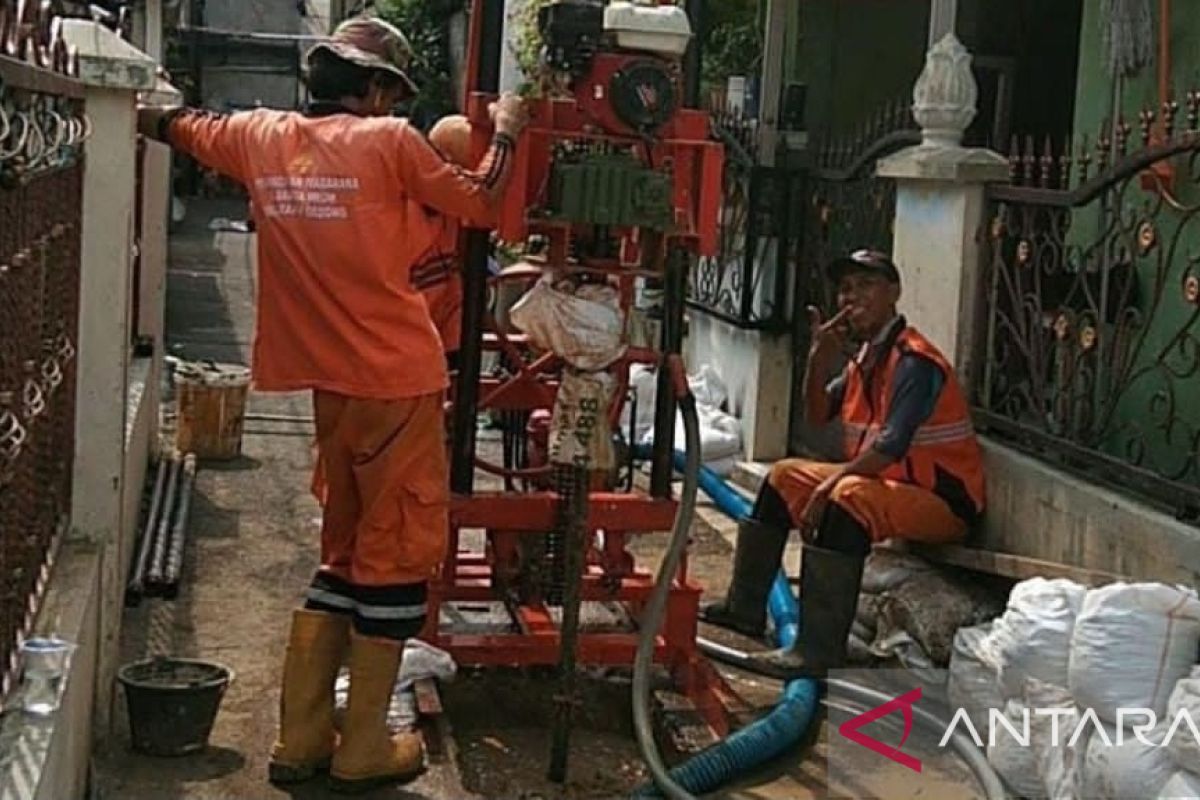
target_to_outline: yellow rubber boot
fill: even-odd
[[[351,632],[349,658],[350,680],[349,697],[339,744],[330,768],[330,788],[339,793],[361,793],[385,784],[410,781],[420,775],[424,768],[423,744],[419,733],[403,733],[391,736],[387,727],[386,718],[402,655],[403,643],[392,640],[368,638]]]
[[[283,784],[302,782],[313,777],[317,772],[328,768],[334,752],[335,736],[333,721],[335,680],[348,644],[350,618],[345,615],[301,609],[294,612],[283,672],[280,706],[280,723],[278,739],[272,750],[269,765],[269,778],[272,783]]]

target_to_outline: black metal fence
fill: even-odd
[[[976,389],[977,419],[984,429],[1060,464],[1163,503],[1180,516],[1195,518],[1200,510],[1200,271],[1200,95],[1192,92],[1182,107],[1174,102],[1140,114],[1138,130],[1123,121],[1105,128],[1092,145],[1085,139],[1070,149],[1047,142],[1014,142],[1011,155],[1012,185],[989,188],[991,220],[986,275],[986,351]]]
[[[879,110],[855,130],[811,143],[805,162],[769,167],[760,165],[757,121],[735,112],[713,111],[713,131],[727,145],[721,225],[721,247],[718,256],[698,259],[692,266],[688,294],[689,306],[742,328],[787,331],[792,308],[825,304],[832,298],[818,268],[837,252],[870,245],[890,251],[895,202],[895,183],[874,177],[875,161],[901,148],[920,142],[906,106],[898,101]]]
[[[785,169],[760,166],[759,162],[756,120],[732,112],[713,112],[713,130],[726,146],[726,161],[723,179],[724,197],[720,222],[720,251],[716,256],[699,258],[693,262],[688,287],[688,306],[744,329],[781,329],[786,325],[787,255],[792,235],[789,212],[793,175]]]
[[[43,589],[53,553],[69,519],[75,422],[75,359],[79,302],[82,168],[81,145],[89,133],[79,83],[50,69],[0,55],[0,666],[6,689],[19,639],[28,631]],[[30,58],[50,66],[54,54],[34,46]],[[59,69],[70,68],[57,59]]]

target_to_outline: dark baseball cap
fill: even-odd
[[[838,283],[845,275],[860,273],[867,273],[879,275],[896,284],[901,283],[899,270],[889,256],[882,252],[869,249],[861,249],[832,261],[827,268],[827,275],[833,282]]]

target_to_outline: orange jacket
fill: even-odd
[[[343,112],[314,117],[283,111],[257,110],[225,116],[188,110],[165,123],[169,143],[245,185],[250,193],[258,231],[258,313],[252,366],[256,388],[267,391],[324,390],[359,398],[400,399],[442,391],[448,383],[442,344],[419,290],[412,285],[410,273],[441,232],[424,209],[486,225],[493,213],[493,194],[512,145],[499,136],[475,171],[449,165],[406,120],[387,117],[361,118]]]
[[[439,232],[429,250],[412,268],[410,279],[413,286],[424,295],[431,318],[440,335],[445,352],[452,353],[460,350],[463,288],[462,261],[460,254],[460,225],[453,219],[430,212],[429,223],[439,227]]]
[[[845,393],[840,412],[846,444],[847,458],[852,460],[869,448],[882,430],[888,415],[897,363],[905,353],[914,353],[935,362],[947,377],[931,415],[917,430],[905,457],[888,467],[880,477],[926,488],[943,499],[957,515],[970,523],[983,511],[985,503],[985,484],[981,453],[970,418],[969,405],[949,363],[933,344],[913,328],[907,326],[896,337],[894,343],[875,367],[869,387],[861,367],[856,360],[848,367]]]

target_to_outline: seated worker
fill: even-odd
[[[864,561],[873,543],[893,538],[939,543],[961,539],[983,510],[985,491],[981,454],[969,416],[969,405],[948,360],[896,311],[901,289],[897,267],[885,254],[863,249],[833,262],[827,272],[837,287],[838,314],[825,323],[816,309],[809,308],[812,336],[804,383],[805,419],[813,427],[841,419],[847,464],[788,459],[775,464],[758,495],[751,516],[740,522],[731,583],[724,601],[706,606],[701,615],[707,622],[758,636],[764,629],[767,598],[791,527],[798,526],[805,541],[801,569],[803,633],[791,648],[755,655],[756,666],[781,678],[818,677],[844,663],[849,630],[855,617]],[[847,335],[861,345],[840,374],[830,379]]]
[[[328,488],[321,524],[320,566],[309,584],[303,608],[293,611],[283,667],[278,738],[269,757],[268,778],[275,783],[299,783],[328,770],[332,790],[351,794],[414,778],[423,768],[423,745],[419,733],[390,734],[385,718],[406,641],[424,628],[428,582],[444,558],[448,526],[448,480],[444,435],[444,395],[448,382],[442,348],[422,296],[410,286],[410,270],[434,240],[423,207],[485,224],[491,219],[512,171],[516,142],[527,119],[523,100],[507,94],[491,105],[491,144],[472,170],[449,165],[411,124],[393,115],[393,108],[417,90],[406,73],[413,52],[402,32],[377,17],[355,17],[342,22],[331,37],[316,44],[307,55],[306,83],[314,100],[304,114],[263,109],[223,116],[193,109],[141,108],[138,128],[240,182],[249,190],[257,226],[257,319],[252,365],[255,390],[269,392],[312,391],[319,452]],[[333,725],[335,679],[343,661],[349,668],[349,695],[340,732]]]

